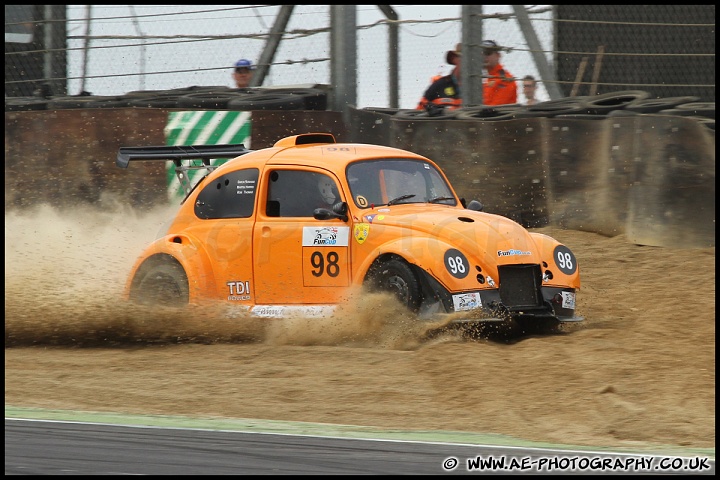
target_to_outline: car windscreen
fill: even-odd
[[[456,205],[454,194],[442,175],[434,166],[421,160],[407,159],[381,159],[355,162],[348,166],[346,173],[353,200],[358,207],[365,208],[381,205],[404,203],[423,203],[430,202],[451,205]]]

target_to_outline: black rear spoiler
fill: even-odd
[[[207,169],[208,173],[214,170],[218,166],[209,164],[211,159],[225,159],[234,158],[252,152],[242,144],[224,144],[220,145],[192,145],[132,147],[120,147],[115,164],[122,168],[127,168],[131,161],[141,161],[152,160],[173,161],[175,165],[175,172],[187,196],[193,188],[189,183],[189,176],[185,173],[189,170]],[[183,165],[182,160],[201,160],[203,165]]]
[[[233,158],[251,152],[251,150],[246,149],[243,144],[224,144],[222,145],[154,146],[140,147],[120,147],[116,161],[116,166],[123,168],[127,168],[130,161],[147,160],[172,160],[178,166],[182,160],[203,160],[204,164],[209,165],[209,159],[222,159]]]

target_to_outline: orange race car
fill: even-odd
[[[252,151],[240,145],[121,147],[116,164],[124,169],[134,160],[172,160],[187,195],[164,233],[143,251],[131,270],[125,296],[134,302],[178,305],[222,302],[256,317],[282,317],[296,312],[310,316],[330,314],[352,291],[390,291],[419,318],[464,311],[466,319],[524,324],[573,322],[584,319],[575,315],[576,290],[581,286],[577,261],[570,249],[547,235],[530,232],[509,218],[483,212],[481,202],[459,199],[441,169],[430,159],[401,149],[365,144],[337,143],[331,134],[309,133],[281,139],[271,148]],[[189,185],[189,171],[198,169],[206,173],[195,185]],[[232,159],[213,167],[210,159]]]

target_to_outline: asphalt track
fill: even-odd
[[[200,419],[181,417],[137,416],[17,408],[5,406],[5,475],[77,475],[148,474],[171,475],[206,474],[399,474],[608,474],[715,474],[714,452],[681,450],[670,448],[659,451],[618,451],[565,446],[542,445],[501,436],[454,432],[389,431],[354,426],[254,420]],[[503,469],[472,463],[479,459],[484,461],[506,462]]]

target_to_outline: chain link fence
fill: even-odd
[[[242,57],[267,69],[262,86],[332,84],[332,61],[357,65],[357,106],[362,107],[390,107],[392,24],[399,27],[397,59],[399,108],[414,108],[433,76],[450,72],[444,54],[462,40],[461,6],[390,6],[398,18],[392,19],[377,5],[357,5],[356,14],[357,59],[331,58],[332,15],[330,5],[295,5],[285,25],[278,20],[284,6],[274,5],[82,6],[6,5],[5,98],[38,95],[120,95],[139,90],[165,90],[199,85],[232,87],[232,64]],[[614,5],[524,6],[529,22],[523,25],[512,5],[482,5],[482,37],[495,40],[504,47],[501,62],[517,80],[529,74],[539,79],[538,100],[549,100],[550,84],[565,96],[593,95],[626,90],[644,90],[654,98],[694,95],[706,103],[715,101],[715,5]],[[537,59],[546,62],[552,75],[540,76]],[[273,42],[278,45],[269,61],[260,62]]]

